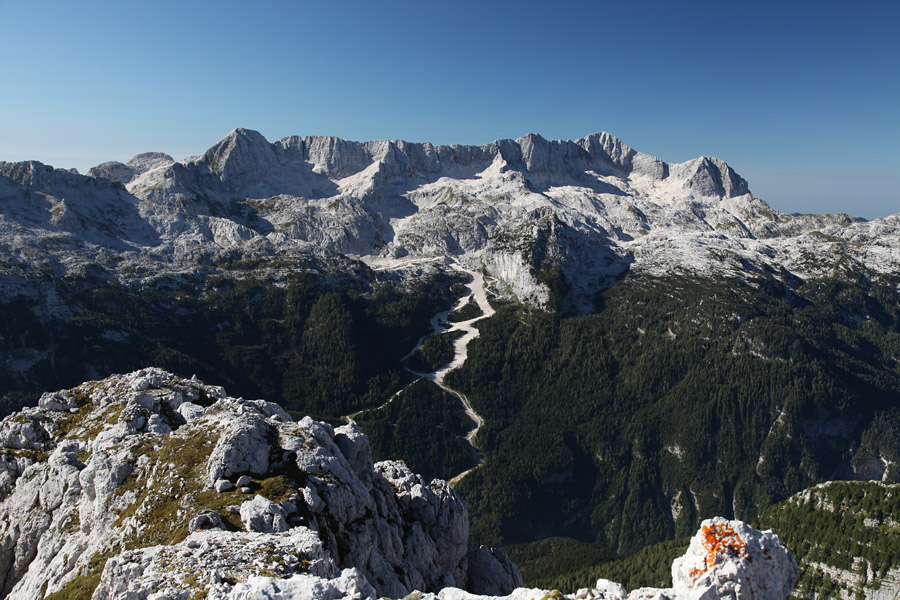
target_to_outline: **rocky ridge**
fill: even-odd
[[[596,290],[628,272],[660,274],[682,271],[696,274],[739,276],[756,269],[804,278],[860,267],[876,272],[895,272],[900,264],[900,218],[896,215],[867,222],[844,215],[786,215],[751,194],[748,183],[722,161],[708,156],[673,165],[633,149],[605,132],[570,141],[549,141],[535,134],[480,146],[445,146],[384,140],[361,143],[330,137],[288,137],[271,144],[257,132],[237,128],[202,155],[177,161],[161,153],[141,154],[127,163],[104,163],[85,176],[32,162],[0,163],[0,242],[8,277],[34,269],[62,273],[97,265],[119,278],[130,279],[209,268],[235,259],[264,258],[268,269],[276,269],[301,255],[343,255],[360,258],[379,269],[401,269],[423,258],[456,256],[462,264],[481,267],[504,282],[520,300],[546,306],[564,277],[562,307],[572,310],[587,309]]]
[[[794,592],[797,597],[848,599],[863,597],[874,600],[896,598],[900,592],[900,558],[896,552],[900,542],[900,523],[894,519],[900,505],[900,485],[871,481],[830,481],[805,489],[781,503],[768,508],[759,519],[765,526],[777,528],[785,545],[797,552],[799,563],[799,579]]]
[[[454,586],[489,593],[509,591],[522,581],[503,553],[467,552],[468,524],[466,506],[443,481],[425,482],[400,462],[372,463],[368,440],[354,424],[336,428],[305,418],[296,423],[277,404],[228,397],[222,389],[152,368],[42,395],[39,405],[9,416],[0,426],[0,591],[9,598],[38,598],[75,586],[96,585],[98,597],[117,597],[124,587],[141,598],[158,589],[174,589],[168,597],[185,598],[184,591],[199,586],[216,593],[232,592],[237,584],[254,576],[283,579],[302,574],[302,585],[319,586],[316,576],[341,590],[400,597],[416,589],[428,591]],[[479,568],[494,573],[508,573],[506,581],[479,576]]]
[[[228,397],[222,389],[151,368],[42,395],[39,404],[3,419],[0,430],[0,597],[27,599],[48,597],[139,598],[372,598],[376,596],[455,599],[510,594],[510,598],[543,598],[549,591],[523,589],[520,574],[501,549],[468,549],[467,507],[442,480],[424,481],[399,462],[372,463],[367,438],[352,424],[334,428],[306,417],[297,423],[275,403]],[[796,564],[771,532],[758,532],[738,521],[706,520],[685,556],[673,565],[673,589],[632,591],[628,598],[785,598],[796,578]],[[622,587],[601,581],[596,589],[578,591],[572,598],[627,598]]]

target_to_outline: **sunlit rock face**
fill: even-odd
[[[142,153],[126,163],[103,163],[84,176],[33,162],[0,163],[0,239],[8,256],[0,271],[14,279],[21,264],[58,274],[100,267],[119,279],[188,272],[235,259],[266,259],[260,269],[276,270],[299,256],[352,256],[378,269],[395,270],[418,261],[450,256],[504,282],[506,291],[526,303],[572,312],[589,311],[597,292],[628,273],[740,276],[758,270],[805,278],[856,265],[880,273],[896,272],[900,264],[900,219],[897,215],[868,222],[841,215],[788,215],[773,209],[751,193],[748,183],[724,162],[708,156],[673,165],[633,149],[605,132],[570,141],[551,141],[534,134],[481,146],[443,146],[387,140],[356,142],[330,137],[289,137],[271,143],[257,132],[238,128],[201,155],[177,161],[162,153]]]
[[[372,463],[368,439],[354,424],[335,428],[306,417],[297,423],[275,403],[229,397],[222,389],[151,368],[44,395],[38,405],[5,418],[0,425],[0,587],[10,598],[38,598],[89,578],[101,591],[99,597],[118,597],[123,590],[140,599],[160,588],[171,589],[174,599],[191,586],[208,588],[213,595],[236,592],[235,585],[252,577],[314,577],[337,580],[337,589],[399,597],[415,589],[434,591],[450,586],[466,587],[468,519],[465,505],[442,480],[424,481],[400,462]],[[305,579],[297,589],[316,586]]]
[[[798,571],[795,559],[781,544],[776,534],[770,531],[761,532],[740,521],[730,521],[720,517],[703,521],[700,530],[692,539],[686,554],[674,562],[672,567],[673,590],[677,598],[718,598],[781,600],[789,595],[797,579]]]

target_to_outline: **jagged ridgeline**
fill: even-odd
[[[429,592],[452,586],[483,594],[506,594],[522,581],[503,553],[481,548],[467,550],[468,526],[466,504],[442,481],[425,481],[400,461],[373,462],[367,437],[351,423],[335,428],[307,417],[295,422],[277,403],[228,397],[223,388],[150,368],[42,395],[37,406],[28,407],[0,423],[0,593],[3,597],[62,600],[164,597],[169,599],[261,597],[307,599],[403,597],[415,590]]]
[[[798,493],[786,501],[767,509],[758,520],[759,525],[779,531],[781,540],[800,560],[800,577],[793,595],[798,598],[896,598],[900,588],[900,525],[896,519],[900,512],[900,486],[869,482],[829,482]]]
[[[185,376],[220,382],[234,395],[274,400],[295,414],[332,421],[351,415],[371,434],[375,458],[405,458],[415,471],[447,478],[473,465],[473,450],[463,439],[473,424],[453,396],[411,373],[431,371],[458,352],[448,335],[435,334],[404,362],[437,313],[451,311],[468,280],[455,266],[483,275],[495,314],[480,321],[463,366],[447,375],[444,383],[465,395],[484,422],[474,440],[485,461],[456,485],[470,508],[474,540],[508,544],[564,535],[626,555],[654,542],[688,536],[705,516],[751,518],[806,487],[832,478],[896,481],[900,426],[900,217],[864,221],[844,215],[789,215],[770,208],[728,164],[708,156],[676,165],[639,152],[604,132],[573,141],[547,141],[536,134],[477,147],[290,137],[271,143],[257,133],[239,128],[202,155],[178,161],[157,152],[98,166],[87,177],[32,162],[0,164],[0,383],[5,413],[47,391],[153,364]],[[484,316],[481,305],[469,302],[448,318],[452,323]]]

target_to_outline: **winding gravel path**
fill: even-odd
[[[488,300],[482,273],[466,269],[454,262],[451,268],[466,273],[471,277],[471,282],[465,285],[470,291],[458,300],[456,305],[450,309],[437,314],[429,321],[433,331],[419,339],[411,351],[400,360],[405,361],[413,355],[431,334],[446,334],[458,331],[465,333],[454,341],[454,357],[450,362],[431,373],[421,373],[408,368],[408,371],[418,376],[417,379],[392,395],[384,404],[376,408],[363,410],[344,417],[348,422],[355,423],[354,418],[363,413],[383,408],[388,405],[411,385],[422,379],[429,379],[442,389],[458,398],[467,416],[475,423],[475,427],[465,436],[476,460],[475,466],[451,478],[448,483],[453,487],[465,476],[483,464],[484,458],[474,440],[485,420],[474,410],[469,400],[464,394],[445,385],[444,380],[447,373],[462,366],[467,358],[467,345],[480,334],[474,324],[478,321],[492,316],[495,312]],[[482,314],[470,320],[452,323],[447,320],[449,315],[467,304],[473,295]]]

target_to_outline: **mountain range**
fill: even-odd
[[[290,137],[271,143],[254,131],[236,129],[202,155],[177,161],[162,153],[140,154],[126,163],[103,163],[85,175],[32,162],[0,163],[0,338],[0,414],[34,404],[43,392],[155,365],[182,376],[220,382],[236,395],[275,401],[298,419],[310,414],[335,426],[352,419],[368,434],[375,460],[403,458],[414,471],[450,481],[468,506],[473,538],[490,545],[531,544],[563,535],[626,556],[659,541],[689,536],[710,516],[756,520],[769,508],[820,482],[839,479],[900,482],[900,214],[869,221],[843,214],[791,215],[770,208],[725,162],[708,156],[673,165],[635,150],[605,132],[570,141],[549,141],[535,134],[480,146],[445,146],[397,141],[352,142],[330,137]],[[469,323],[469,335],[458,337],[444,321]]]
[[[329,137],[288,137],[271,144],[257,132],[238,128],[200,156],[177,161],[162,153],[140,154],[125,164],[114,162],[98,165],[86,177],[33,162],[0,163],[0,204],[6,273],[43,267],[56,274],[97,265],[125,279],[170,272],[192,271],[223,260],[278,257],[288,260],[300,254],[339,254],[362,259],[375,268],[397,269],[418,259],[452,256],[469,265],[482,265],[520,300],[544,307],[550,300],[552,286],[534,274],[558,267],[569,287],[558,308],[570,312],[589,311],[594,294],[627,273],[721,275],[736,276],[753,269],[784,270],[801,278],[825,274],[850,262],[883,273],[895,273],[900,260],[898,215],[867,222],[844,215],[786,215],[751,194],[747,182],[719,159],[703,157],[675,165],[636,151],[606,132],[571,141],[549,141],[535,134],[482,146],[444,146],[388,140],[360,143]]]

